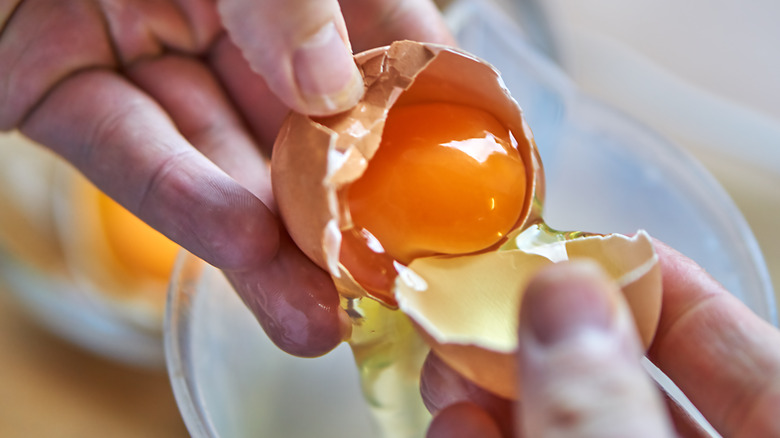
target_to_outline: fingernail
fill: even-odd
[[[296,50],[293,57],[293,68],[298,87],[305,102],[313,115],[323,115],[345,110],[355,105],[363,94],[363,80],[348,48],[342,40],[334,22],[330,22],[313,35]]]
[[[609,329],[615,317],[617,303],[614,297],[616,287],[606,276],[602,269],[593,262],[571,262],[554,265],[542,272],[531,282],[524,297],[521,312],[521,324],[525,325],[540,344],[549,346],[580,335],[590,330],[605,331]]]

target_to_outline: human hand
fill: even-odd
[[[458,375],[434,356],[429,358],[424,368],[422,390],[427,406],[436,414],[428,433],[428,438],[489,437],[700,437],[709,435],[672,401],[657,390],[640,365],[640,346],[625,305],[615,287],[593,265],[557,264],[540,274],[529,287],[523,302],[520,332],[521,402],[513,403],[486,392]],[[693,262],[663,244],[657,244],[663,276],[664,300],[658,331],[648,352],[648,358],[675,382],[723,437],[763,437],[780,436],[780,420],[776,414],[780,405],[780,332],[754,314]]]
[[[150,2],[142,0],[20,0],[0,3],[0,130],[17,129],[63,156],[112,198],[189,251],[223,270],[276,344],[295,355],[319,355],[338,345],[348,328],[340,310],[338,296],[328,275],[315,266],[294,246],[276,217],[266,158],[288,106],[313,115],[339,111],[352,105],[361,92],[347,43],[345,24],[354,25],[355,47],[363,48],[405,37],[449,43],[449,36],[434,6],[428,1],[343,0],[343,17],[337,0],[163,0]],[[302,44],[312,50],[295,51]]]

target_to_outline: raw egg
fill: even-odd
[[[285,121],[275,144],[271,169],[279,211],[293,239],[304,252],[330,274],[345,299],[368,297],[407,314],[432,348],[452,367],[487,389],[506,397],[515,397],[517,315],[524,286],[539,269],[549,263],[583,257],[598,260],[622,288],[636,318],[638,331],[646,344],[652,339],[660,311],[660,272],[650,238],[643,231],[631,236],[557,232],[543,223],[544,179],[539,154],[531,131],[496,70],[469,53],[443,46],[404,41],[355,56],[365,80],[365,96],[355,108],[336,116],[315,118],[293,113]]]

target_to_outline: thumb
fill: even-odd
[[[558,263],[541,272],[529,285],[521,309],[520,328],[521,400],[528,401],[517,405],[526,437],[670,437],[674,435],[660,395],[640,364],[641,348],[630,313],[616,284],[609,280],[599,266],[591,262]]]
[[[264,78],[270,88],[287,106],[299,112],[312,115],[327,115],[343,111],[355,105],[363,93],[363,79],[353,60],[346,28],[337,0],[220,0],[218,6],[223,23],[230,37],[240,49],[252,68]]]

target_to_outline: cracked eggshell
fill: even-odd
[[[645,347],[649,345],[655,333],[661,309],[661,272],[651,239],[645,232],[641,231],[632,237],[615,234],[604,236],[591,236],[550,243],[551,248],[533,253],[518,249],[502,250],[473,255],[450,257],[439,256],[415,259],[396,281],[396,297],[400,309],[412,319],[434,351],[450,366],[482,387],[506,398],[515,399],[517,395],[517,335],[519,310],[524,290],[535,273],[545,266],[558,261],[586,258],[595,260],[620,287],[635,319],[637,331]],[[556,254],[555,261],[543,254]]]
[[[541,163],[533,138],[519,107],[509,94],[497,71],[488,64],[460,50],[438,45],[401,41],[388,46],[356,55],[356,62],[363,74],[366,90],[363,99],[351,110],[334,116],[318,118],[292,113],[284,122],[274,148],[271,167],[274,192],[281,215],[293,239],[309,258],[331,273],[342,294],[348,296],[363,296],[368,293],[355,282],[339,263],[341,231],[351,227],[349,213],[339,199],[339,191],[360,177],[380,144],[385,120],[389,109],[396,104],[432,101],[457,103],[483,109],[491,113],[512,132],[518,143],[518,151],[526,164],[527,188],[524,212],[516,223],[519,228],[531,218],[539,216],[544,187]]]
[[[285,121],[275,144],[271,166],[274,191],[281,215],[294,241],[317,264],[330,272],[342,295],[349,297],[370,296],[339,263],[341,232],[351,228],[349,211],[340,198],[343,189],[361,176],[380,144],[385,120],[392,105],[430,101],[440,101],[463,104],[489,111],[515,135],[520,154],[526,165],[527,188],[524,210],[513,230],[519,232],[541,222],[544,184],[541,162],[531,133],[516,102],[510,97],[497,71],[469,54],[448,47],[404,41],[356,56],[356,61],[363,73],[366,91],[361,103],[345,113],[325,118],[315,118],[293,113]],[[394,293],[400,308],[410,316],[434,350],[451,366],[481,386],[505,397],[515,398],[516,379],[517,317],[523,290],[533,274],[547,264],[562,260],[587,257],[596,259],[620,285],[635,316],[639,333],[647,346],[654,334],[660,310],[660,270],[649,237],[642,232],[631,238],[619,235],[583,237],[550,243],[535,242],[520,249],[510,238],[476,254],[419,258],[399,270]]]

